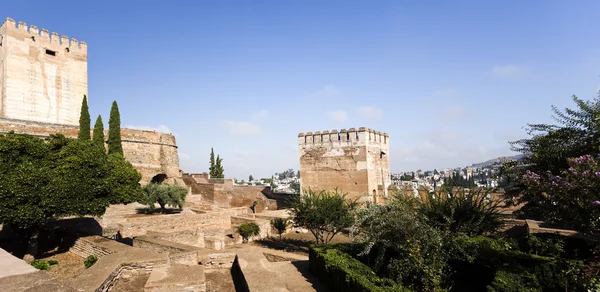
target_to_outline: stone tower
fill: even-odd
[[[391,184],[389,156],[389,138],[388,134],[362,127],[357,130],[355,128],[330,131],[301,133],[298,136],[300,156],[300,182],[302,190],[310,188],[314,190],[332,190],[337,188],[344,193],[347,193],[349,198],[355,199],[359,198],[365,201],[378,202],[377,197],[388,197],[388,188]]]
[[[16,24],[13,19],[7,18],[0,28],[0,119],[20,120],[65,125],[78,125],[80,112],[83,96],[87,94],[88,87],[87,78],[87,44],[64,36],[60,36],[54,32],[50,33],[45,29],[38,30],[36,26],[28,26],[23,22]]]

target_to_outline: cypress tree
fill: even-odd
[[[91,120],[89,112],[89,109],[87,101],[87,97],[85,94],[82,103],[80,117],[79,121],[79,125],[78,140],[85,141],[89,141],[91,140],[90,133],[90,126]]]
[[[118,154],[123,155],[123,150],[121,140],[120,117],[118,106],[116,101],[113,101],[110,113],[109,122],[108,147],[108,154]]]
[[[217,155],[215,166],[215,178],[224,178],[224,170],[222,164],[222,157],[221,159],[219,155]]]
[[[104,131],[103,122],[100,114],[98,116],[94,126],[93,133],[93,143],[101,147],[104,147]]]
[[[215,166],[216,166],[215,163],[214,149],[211,147],[210,159],[209,164],[210,162],[209,169],[209,173],[211,177],[216,177]]]

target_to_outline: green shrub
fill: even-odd
[[[245,224],[241,224],[237,229],[237,231],[242,237],[244,242],[248,242],[248,239],[254,236],[258,236],[260,233],[260,227],[255,223],[243,223]]]
[[[48,264],[51,266],[55,265],[59,263],[57,260],[48,260]]]
[[[35,260],[31,262],[31,265],[35,268],[41,270],[50,270],[50,266],[48,262],[44,260]]]
[[[282,235],[286,231],[289,224],[289,219],[287,218],[275,218],[270,221],[272,227],[277,230],[278,235],[280,240]]]
[[[471,235],[480,235],[497,231],[502,224],[498,201],[489,201],[485,192],[480,188],[473,188],[469,189],[461,188],[449,196],[439,193],[435,198],[431,196],[421,204],[421,212],[428,218],[428,224],[441,230],[453,233],[463,233]]]
[[[324,283],[328,286],[331,291],[338,292],[365,292],[370,291],[374,292],[403,291],[411,291],[389,279],[378,277],[375,272],[366,265],[349,255],[337,249],[327,246],[316,247],[312,245],[309,252],[309,263],[311,273],[315,275]]]
[[[86,268],[86,269],[91,267],[92,266],[97,262],[98,258],[94,255],[90,255],[85,259],[84,264]]]
[[[155,203],[159,203],[162,213],[166,212],[166,206],[176,207],[182,209],[185,202],[185,198],[189,192],[187,188],[176,184],[156,183],[150,183],[142,187],[144,196],[140,203],[146,204],[152,212],[155,208]]]
[[[351,233],[359,238],[366,245],[360,256],[366,257],[365,262],[376,273],[387,277],[405,286],[415,290],[426,291],[438,286],[446,276],[446,258],[443,248],[443,234],[438,230],[426,224],[426,220],[416,207],[418,203],[413,199],[397,200],[385,205],[376,205],[357,211],[357,219]]]

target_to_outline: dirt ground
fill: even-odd
[[[259,240],[254,240],[251,244],[257,245],[262,247],[285,251],[302,255],[308,255],[309,247],[310,245],[315,243],[315,239],[312,233],[301,233],[291,232],[283,235],[281,241],[278,236],[277,236]],[[335,236],[330,243],[349,243],[354,240],[349,236],[341,233]]]
[[[85,271],[84,259],[72,253],[68,252],[63,252],[47,257],[41,259],[44,260],[54,260],[58,261],[58,264],[52,266],[48,272],[56,279],[62,282],[72,279],[76,277]]]
[[[120,292],[120,291],[127,292],[144,292],[144,287],[147,281],[150,276],[150,272],[147,273],[142,273],[126,278],[120,278],[116,281],[114,286],[112,287],[111,291]]]
[[[234,292],[236,291],[230,271],[227,269],[211,269],[209,270],[205,270],[206,280],[206,292]]]

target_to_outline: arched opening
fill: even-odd
[[[151,179],[150,183],[161,183],[165,180],[166,180],[168,176],[165,174],[157,174]]]

